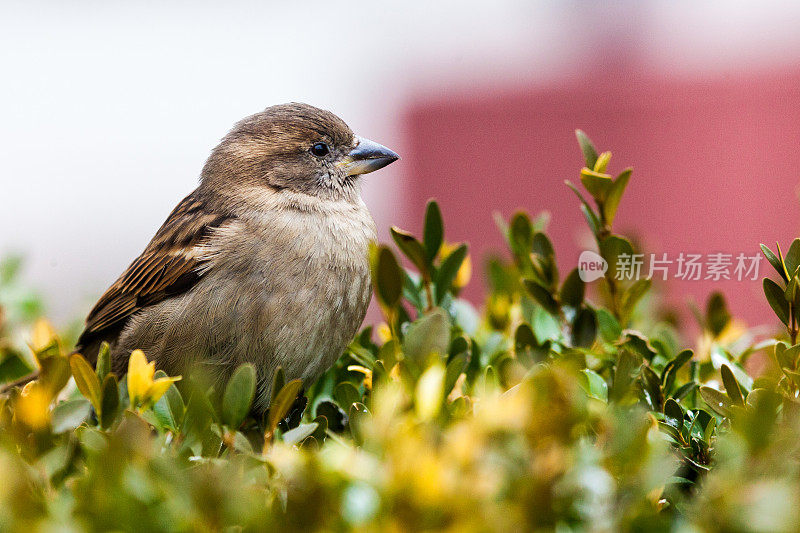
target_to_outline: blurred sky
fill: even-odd
[[[272,104],[299,100],[335,111],[357,132],[401,152],[408,142],[402,119],[410,101],[485,88],[542,85],[582,75],[594,62],[609,63],[633,54],[656,71],[685,75],[771,68],[800,61],[800,3],[767,1],[539,1],[521,0],[417,2],[173,2],[5,2],[0,8],[0,254],[16,250],[28,258],[27,281],[47,296],[49,314],[58,322],[81,315],[141,250],[175,204],[196,186],[198,174],[210,150],[236,120]],[[366,179],[364,195],[384,234],[405,200],[402,161]]]

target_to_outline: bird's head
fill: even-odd
[[[306,104],[291,103],[273,106],[239,121],[214,150],[203,169],[202,181],[204,185],[218,191],[230,187],[235,189],[244,188],[252,194],[260,189],[276,191],[289,190],[323,198],[339,199],[357,197],[357,183],[359,176],[382,168],[400,158],[395,152],[375,142],[356,136],[343,120],[332,113]]]

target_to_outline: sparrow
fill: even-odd
[[[330,112],[300,102],[273,106],[239,121],[212,151],[201,172],[200,185],[178,204],[144,250],[101,297],[89,313],[75,349],[94,364],[102,341],[109,342],[112,372],[120,376],[125,373],[131,350],[140,349],[170,376],[199,368],[216,383],[223,383],[241,363],[251,362],[257,370],[257,390],[253,406],[255,413],[268,409],[273,373],[282,366],[287,380],[300,378],[307,387],[336,361],[361,326],[371,295],[369,246],[376,238],[376,226],[360,194],[360,177],[400,159],[391,149],[355,135],[342,119]]]

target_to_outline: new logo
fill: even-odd
[[[608,264],[606,260],[598,254],[592,251],[586,250],[579,255],[578,268],[579,276],[582,281],[587,283],[603,277],[608,269]]]

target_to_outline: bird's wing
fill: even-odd
[[[111,341],[117,336],[131,316],[141,309],[187,290],[195,284],[204,273],[203,265],[207,261],[199,247],[213,229],[220,226],[233,217],[213,212],[195,191],[178,204],[143,252],[101,297],[87,317],[85,328],[77,343],[77,349],[91,360],[95,359],[97,347],[102,340]]]

